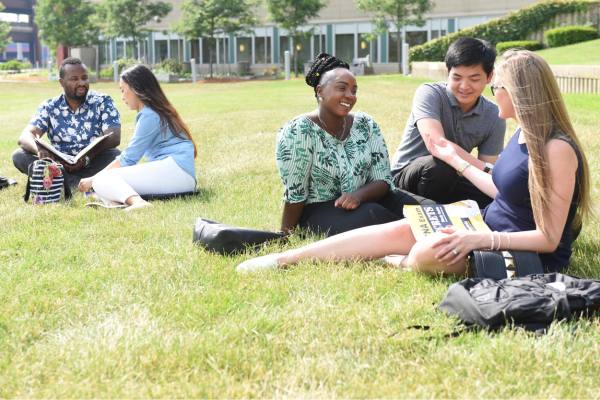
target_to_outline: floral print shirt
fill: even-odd
[[[384,181],[394,188],[390,170],[388,151],[379,127],[369,115],[359,112],[354,115],[353,123],[347,138],[341,141],[329,134],[305,115],[299,116],[288,122],[279,132],[277,138],[276,158],[279,172],[285,188],[284,201],[288,203],[298,203],[303,202],[307,204],[334,200],[343,193],[350,193],[369,183],[376,181]]]
[[[75,155],[90,143],[92,139],[103,135],[104,131],[111,127],[120,127],[120,116],[110,96],[89,90],[85,100],[76,111],[72,111],[63,94],[41,104],[30,122],[32,126],[39,128],[43,133],[47,133],[49,139],[53,146],[63,153]]]

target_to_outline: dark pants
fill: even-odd
[[[362,227],[367,226],[391,222],[403,218],[403,206],[406,204],[435,204],[430,200],[402,191],[390,191],[385,197],[376,202],[372,202],[362,203],[356,210],[345,210],[334,206],[335,200],[317,203],[312,203],[305,206],[301,217],[298,226],[316,233],[322,233],[329,236]]]
[[[121,153],[117,148],[111,148],[102,152],[92,159],[89,166],[73,173],[65,172],[65,179],[70,188],[74,188],[78,186],[80,179],[92,176],[99,172],[103,169],[110,163]],[[27,152],[20,148],[19,148],[12,155],[14,166],[21,172],[27,175],[29,166],[33,162],[38,159],[37,155]]]
[[[481,209],[485,208],[492,200],[492,199],[477,188],[469,181],[465,178],[458,175],[455,169],[442,161],[430,155],[420,157],[415,159],[393,176],[394,180],[398,188],[405,190],[435,201],[441,204],[447,204],[462,200],[468,199],[475,200]]]

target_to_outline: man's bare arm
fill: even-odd
[[[451,144],[455,149],[458,155],[464,160],[482,170],[485,168],[485,162],[493,162],[481,159],[481,157],[491,157],[489,156],[482,156],[479,158],[475,157],[463,149],[463,148],[447,139],[446,139],[443,127],[440,121],[432,118],[424,118],[417,121],[417,127],[427,147],[429,143],[439,143],[444,140]],[[428,150],[431,154],[432,152],[428,146]],[[431,141],[427,140],[429,137]]]
[[[45,154],[40,155],[40,151],[37,146],[34,139],[41,137],[44,133],[41,129],[32,125],[29,125],[24,128],[18,140],[18,145],[24,150],[30,153],[38,155],[41,158],[47,157],[50,154],[45,151],[41,151]]]

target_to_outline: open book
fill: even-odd
[[[46,150],[55,156],[58,160],[66,163],[71,165],[75,165],[78,161],[84,157],[95,147],[112,135],[112,132],[94,139],[84,148],[76,155],[74,156],[66,154],[58,150],[50,144],[38,138],[34,139],[36,144],[40,147]]]
[[[482,231],[491,231],[484,222],[477,203],[472,200],[465,200],[445,205],[440,204],[430,205],[404,205],[404,213],[410,223],[414,236],[418,240],[442,229],[448,227],[452,227],[457,230]]]

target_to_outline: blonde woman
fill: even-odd
[[[590,187],[587,161],[572,126],[552,71],[543,59],[530,51],[508,51],[496,71],[492,89],[497,101],[501,118],[517,120],[518,128],[499,158],[491,176],[458,157],[453,147],[431,142],[434,155],[453,167],[494,200],[484,211],[484,219],[493,232],[458,232],[448,229],[439,235],[417,242],[406,220],[354,230],[323,240],[301,248],[248,260],[237,267],[239,272],[249,272],[292,264],[305,260],[373,259],[392,254],[404,254],[403,265],[419,271],[464,274],[466,270],[466,258],[471,251],[478,249],[522,250],[538,252],[546,271],[561,271],[568,265],[573,241],[573,229],[590,211]]]

